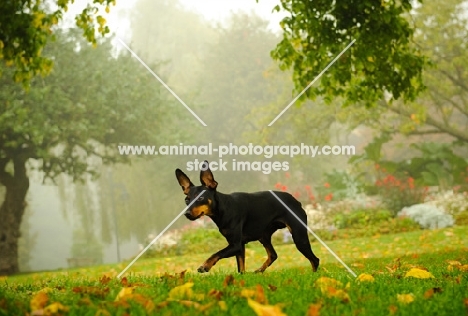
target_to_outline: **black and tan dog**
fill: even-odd
[[[218,183],[214,179],[213,175],[209,168],[200,173],[201,186],[194,186],[190,179],[178,168],[175,173],[178,181],[186,197],[185,201],[188,206],[204,189],[205,193],[194,202],[184,215],[189,219],[193,221],[205,215],[210,217],[217,225],[221,233],[227,240],[228,246],[212,255],[198,268],[198,272],[207,272],[221,259],[236,256],[238,272],[243,273],[245,269],[245,244],[252,241],[260,241],[266,249],[268,257],[264,264],[255,272],[262,272],[278,258],[271,242],[271,236],[276,230],[287,227],[290,231],[294,242],[298,250],[311,262],[313,271],[317,271],[319,260],[312,251],[308,237],[307,229],[268,191],[253,193],[240,193],[224,194],[216,191]],[[307,216],[300,203],[287,192],[274,192],[303,222],[307,224]],[[208,166],[206,160],[204,166]]]

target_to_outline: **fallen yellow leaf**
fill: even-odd
[[[320,287],[320,288],[323,294],[325,292],[328,290],[328,287],[333,287],[338,288],[336,287],[341,287],[344,285],[339,281],[331,278],[325,277],[320,277],[315,281],[315,285]]]
[[[466,264],[458,267],[460,271],[467,272],[468,272],[468,264]]]
[[[412,268],[406,273],[405,278],[410,277],[418,278],[423,279],[430,278],[434,278],[434,277],[430,272],[420,269],[416,268]]]
[[[362,282],[374,282],[374,277],[372,275],[364,273],[363,273],[358,276],[357,281]]]
[[[35,311],[41,309],[45,307],[48,301],[48,297],[46,293],[40,292],[38,292],[38,293],[34,295],[30,302],[30,307],[32,311]]]
[[[348,302],[350,301],[350,297],[349,296],[345,291],[341,289],[337,289],[333,287],[329,287],[327,290],[327,292],[325,294],[329,297],[334,297],[344,302]]]
[[[397,298],[398,302],[406,304],[408,304],[414,301],[415,299],[414,295],[411,293],[407,294],[397,294]]]
[[[170,290],[168,300],[180,300],[184,299],[195,300],[203,300],[205,296],[203,295],[205,294],[195,294],[192,289],[192,288],[194,284],[193,282],[188,282],[180,286],[174,287],[174,288]]]
[[[276,305],[263,305],[249,298],[248,299],[248,304],[254,311],[257,316],[288,316],[282,312],[280,306]]]
[[[178,300],[186,298],[191,298],[193,292],[192,288],[194,284],[195,283],[189,282],[186,283],[180,286],[175,287],[169,291],[169,300]]]
[[[242,289],[240,295],[243,297],[248,298],[252,298],[254,297],[256,292],[254,291],[256,290],[250,289]]]
[[[56,314],[60,312],[66,312],[70,309],[58,302],[54,302],[56,303],[53,303],[44,308],[44,312],[46,315],[49,314]]]
[[[225,301],[220,301],[219,300],[218,305],[222,311],[227,311],[227,305]]]
[[[118,301],[124,299],[132,294],[133,291],[133,287],[123,287],[119,293],[117,295],[115,299],[115,301]]]
[[[454,266],[461,266],[462,264],[458,261],[453,260],[449,260],[447,261],[449,265]]]
[[[268,302],[267,301],[263,288],[260,284],[257,284],[255,289],[242,289],[241,291],[241,295],[242,297],[254,299],[256,301],[262,304],[266,304]]]

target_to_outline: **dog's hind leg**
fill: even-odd
[[[264,272],[266,268],[270,266],[277,258],[278,257],[276,252],[271,242],[271,237],[273,233],[277,230],[276,228],[272,228],[270,229],[265,231],[263,235],[259,240],[262,244],[264,247],[266,251],[268,256],[267,259],[260,268],[255,271],[256,273],[263,272]]]
[[[239,273],[244,273],[245,271],[245,244],[242,244],[240,253],[236,255],[236,258],[238,270]]]
[[[297,249],[309,260],[312,266],[313,271],[316,272],[319,266],[320,260],[313,252],[308,237],[308,233],[306,228],[295,218],[289,222],[288,227],[292,235],[292,237]],[[308,221],[305,219],[305,224]]]

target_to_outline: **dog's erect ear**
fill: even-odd
[[[200,178],[201,184],[207,187],[215,190],[218,184],[214,179],[213,175],[210,169],[209,170],[209,165],[208,161],[205,160],[203,166],[203,168],[200,173]]]
[[[176,169],[175,173],[176,175],[176,177],[185,195],[187,195],[190,189],[190,188],[194,186],[193,184],[188,177],[188,176],[183,173],[180,169]]]

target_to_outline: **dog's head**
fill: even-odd
[[[205,161],[203,170],[200,173],[200,178],[201,186],[195,186],[188,177],[179,169],[175,170],[176,177],[183,191],[186,196],[185,201],[186,205],[189,205],[201,192],[205,191],[191,206],[185,213],[185,215],[188,219],[193,221],[205,215],[209,216],[213,216],[214,200],[214,195],[218,184],[214,179],[213,175],[210,169],[207,161]]]

